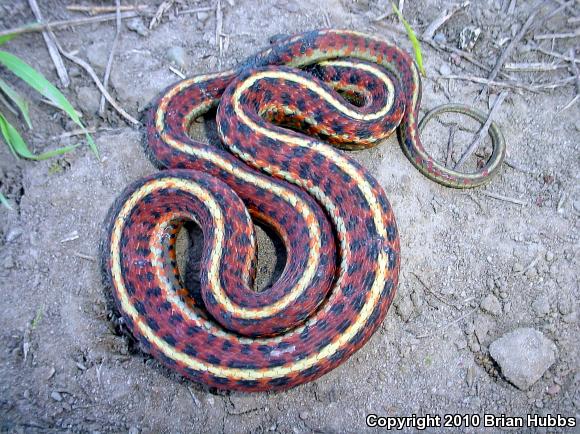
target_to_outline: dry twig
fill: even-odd
[[[498,58],[494,67],[488,76],[488,80],[494,81],[498,74],[504,63],[515,47],[523,37],[528,30],[532,24],[536,16],[540,10],[540,4],[537,4],[534,8],[532,12],[526,21],[522,26],[514,38],[510,42],[506,48],[501,54]],[[478,96],[482,96],[487,88],[487,84]]]
[[[455,5],[448,10],[444,10],[431,22],[422,35],[422,40],[432,40],[434,35],[437,30],[458,12],[468,7],[471,1],[465,1],[459,5]]]
[[[575,84],[576,94],[569,103],[566,104],[560,111],[560,113],[566,110],[570,107],[575,104],[575,102],[579,100],[580,96],[580,72],[578,67],[575,62],[575,52],[573,48],[570,48],[570,54],[571,60],[570,62],[572,71],[574,72],[575,80]]]
[[[72,26],[84,25],[114,20],[116,19],[116,13],[107,14],[90,17],[80,18],[68,20],[64,20],[42,23],[37,23],[0,31],[0,37],[11,35],[16,35],[33,32],[43,31],[48,29],[52,30]],[[123,12],[121,15],[121,19],[127,19],[139,16],[139,13],[135,12]]]
[[[559,53],[541,48],[542,47],[535,47],[534,49],[541,52],[545,54],[553,57],[571,62],[573,62],[577,64],[580,63],[580,59],[576,59],[571,57],[568,57]]]
[[[172,72],[182,79],[185,79],[186,77],[183,73],[176,68],[170,65],[168,68]]]
[[[115,34],[107,63],[103,80],[103,86],[106,90],[107,88],[115,52],[121,30],[120,8],[121,10],[120,0],[115,0],[117,9],[116,14],[116,29]],[[99,108],[99,115],[104,118],[106,106],[106,100],[104,95],[102,93]]]
[[[435,327],[435,331],[425,334],[416,336],[417,339],[421,339],[431,337],[435,335],[439,330],[448,328],[450,326],[470,316],[479,309],[475,308],[462,315],[455,319],[445,324],[441,324]]]
[[[513,81],[509,82],[501,81],[495,81],[475,76],[448,75],[446,76],[441,76],[442,79],[454,79],[466,81],[470,81],[492,87],[518,89],[525,90],[531,92],[536,92],[553,89],[564,86],[575,80],[575,77],[570,77],[550,83],[534,85],[529,85],[519,82]]]
[[[536,40],[555,39],[565,39],[574,38],[580,36],[580,28],[573,31],[575,32],[561,33],[544,34],[538,35],[534,35],[534,39]]]
[[[160,5],[157,10],[150,22],[149,26],[149,30],[153,29],[159,25],[164,14],[172,7],[175,2],[175,0],[164,0]]]
[[[412,272],[411,273],[420,283],[427,292],[432,295],[436,298],[441,302],[447,305],[456,309],[456,310],[460,310],[460,308],[453,304],[449,302],[443,297],[430,289],[416,273]]]
[[[450,167],[452,162],[452,155],[453,143],[455,134],[458,129],[458,124],[454,123],[450,126],[449,133],[446,160],[446,167]]]
[[[468,159],[478,146],[479,144],[488,133],[490,127],[495,113],[499,108],[503,102],[507,95],[507,91],[502,91],[496,99],[489,113],[487,120],[477,134],[473,141],[467,149],[462,155],[459,160],[455,165],[454,170],[456,170]]]
[[[196,8],[181,10],[178,11],[178,15],[182,15],[191,14],[202,12],[208,12],[213,10],[215,8],[211,7],[198,7],[200,8]]]
[[[512,72],[546,72],[555,71],[566,68],[566,65],[562,64],[550,64],[539,62],[535,62],[531,63],[506,63],[503,68],[504,70]]]
[[[55,37],[50,29],[46,29],[42,31],[42,35],[47,46],[51,58],[54,64],[60,81],[65,88],[70,85],[70,79],[62,58],[54,41]],[[29,0],[29,5],[39,23],[43,23],[43,18],[39,7],[36,0]]]
[[[521,200],[514,198],[508,197],[494,193],[486,191],[481,191],[481,194],[499,200],[515,204],[522,206],[526,206],[528,204],[527,203]]]
[[[129,11],[145,12],[150,10],[150,6],[146,5],[125,5],[118,8],[115,6],[96,6],[74,5],[69,5],[65,8],[70,11],[81,12],[86,12],[92,15],[100,14],[108,12],[114,12],[118,10],[122,12]]]
[[[126,112],[115,100],[108,92],[100,81],[93,69],[88,63],[69,52],[67,52],[56,42],[59,50],[62,55],[68,59],[72,61],[83,68],[91,77],[99,89],[106,99],[111,105],[121,116],[134,125],[139,125],[139,121]]]
[[[216,17],[215,36],[215,43],[218,48],[219,52],[219,56],[222,57],[223,51],[223,46],[221,37],[223,32],[223,13],[221,5],[221,0],[217,0],[215,10]]]

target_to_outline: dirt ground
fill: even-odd
[[[405,158],[394,136],[373,149],[352,154],[381,182],[395,210],[402,242],[402,267],[398,296],[382,326],[365,347],[339,368],[316,381],[282,393],[244,394],[211,391],[181,378],[138,351],[126,336],[119,334],[108,314],[97,258],[102,225],[110,204],[131,181],[156,170],[144,155],[140,143],[142,135],[110,109],[104,120],[97,115],[100,94],[87,74],[76,65],[65,60],[72,82],[63,92],[83,114],[101,151],[100,162],[85,145],[62,158],[41,162],[19,161],[0,145],[0,189],[16,209],[0,211],[0,430],[10,432],[61,431],[88,432],[358,432],[366,430],[365,417],[370,413],[386,416],[465,414],[556,415],[580,418],[578,296],[580,188],[579,184],[580,102],[563,110],[576,93],[571,62],[545,54],[539,49],[569,56],[572,46],[580,60],[579,37],[544,36],[578,29],[579,2],[546,0],[529,30],[517,44],[505,63],[541,63],[558,66],[549,71],[503,71],[495,80],[518,82],[526,86],[555,85],[553,89],[506,88],[508,95],[494,117],[507,139],[508,163],[488,186],[467,192],[443,188],[420,175]],[[215,42],[215,11],[176,15],[176,11],[214,6],[216,2],[178,0],[153,30],[146,30],[152,15],[123,22],[111,76],[112,94],[133,117],[165,86],[180,79],[168,68],[171,64],[190,75],[232,67],[268,44],[268,37],[328,26],[360,30],[389,38],[410,51],[410,43],[393,16],[381,17],[389,9],[385,0],[328,0],[316,2],[283,0],[223,0],[222,50]],[[427,110],[447,101],[472,104],[488,112],[501,89],[495,86],[476,101],[483,85],[442,76],[485,77],[532,12],[532,1],[473,1],[436,31],[435,39],[449,48],[443,50],[422,44],[426,70],[422,107]],[[522,327],[534,329],[555,345],[547,356],[528,348],[527,359],[541,359],[537,380],[530,371],[520,372],[532,385],[518,388],[507,369],[490,355],[491,343]],[[76,126],[1,69],[0,75],[30,97],[34,130],[26,131],[23,122],[9,114],[36,152],[83,141],[83,136],[65,136]],[[114,21],[56,30],[61,45],[87,60],[102,78],[115,32]],[[23,58],[55,83],[59,81],[40,33],[26,33],[1,47]],[[404,14],[419,35],[445,9],[459,3],[434,0],[405,1]],[[35,21],[26,1],[0,2],[0,30]],[[422,135],[432,153],[444,159],[449,135],[448,125],[434,120]],[[67,1],[39,1],[47,21],[86,16],[66,9]],[[269,240],[261,235],[260,280],[266,282],[275,262]],[[461,32],[470,25],[482,31],[473,48],[465,46],[459,56],[448,49],[459,46]],[[460,128],[455,136],[456,158],[472,137]],[[485,432],[484,427],[463,427],[447,431]],[[455,121],[476,131],[459,116],[449,116],[448,122]],[[503,348],[510,356],[523,349],[509,346]],[[162,1],[152,0],[152,13]]]

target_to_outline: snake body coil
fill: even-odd
[[[116,305],[131,332],[148,352],[170,368],[195,381],[220,388],[254,391],[289,388],[314,379],[341,364],[370,338],[386,314],[397,288],[399,265],[399,240],[393,212],[381,186],[367,171],[347,155],[323,142],[349,149],[367,148],[398,129],[405,154],[425,175],[447,186],[473,186],[485,181],[499,166],[497,157],[477,174],[465,175],[445,169],[425,153],[418,136],[417,117],[421,91],[417,67],[404,51],[379,39],[349,31],[325,30],[306,33],[279,41],[235,70],[189,78],[167,89],[146,114],[147,150],[163,171],[132,183],[113,205],[108,220],[103,263]],[[288,259],[281,275],[271,288],[259,293],[252,291],[256,245],[251,217],[272,228],[284,242]],[[183,222],[194,221],[202,228],[205,243],[200,271],[202,301],[183,287],[176,265],[175,238]],[[225,148],[198,142],[188,136],[190,122],[217,106],[217,128]]]

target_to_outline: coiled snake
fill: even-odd
[[[449,187],[470,187],[484,183],[498,170],[506,150],[500,132],[492,125],[493,155],[477,173],[463,174],[445,168],[426,153],[419,138],[417,118],[421,94],[420,76],[414,63],[406,52],[378,38],[350,31],[320,30],[281,39],[234,70],[186,79],[168,88],[146,113],[146,150],[162,171],[134,182],[118,197],[108,216],[103,258],[106,279],[123,320],[142,347],[165,365],[192,380],[220,388],[253,391],[288,388],[315,379],[342,363],[368,340],[386,315],[397,288],[400,256],[399,239],[393,211],[381,186],[363,167],[337,148],[358,149],[370,147],[397,129],[404,153],[425,176]],[[252,291],[256,246],[252,218],[272,228],[286,245],[287,262],[278,280],[264,292]],[[175,238],[181,226],[191,220],[203,230],[204,244],[200,275],[202,301],[183,286],[176,263]],[[217,126],[224,148],[194,141],[187,133],[191,122],[217,106]]]

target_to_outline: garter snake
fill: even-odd
[[[166,366],[195,381],[214,387],[247,391],[284,389],[315,379],[342,363],[368,340],[384,319],[397,288],[400,258],[399,236],[393,211],[381,186],[366,169],[338,148],[355,149],[368,148],[397,130],[405,156],[427,177],[443,185],[462,188],[483,184],[499,169],[505,150],[500,132],[492,125],[493,153],[486,165],[475,173],[465,174],[447,169],[428,155],[419,138],[417,119],[422,87],[417,67],[405,51],[378,38],[351,31],[320,30],[280,39],[233,70],[188,78],[166,89],[145,112],[146,151],[161,171],[132,183],[114,203],[108,216],[103,251],[103,268],[118,310],[127,327],[144,348]],[[267,290],[257,293],[252,290],[256,248],[252,219],[271,227],[283,241],[288,257],[280,278]],[[175,238],[183,223],[195,221],[203,230],[204,248],[200,269],[201,297],[183,286],[176,262]],[[192,121],[217,107],[217,128],[223,145],[212,145],[193,140],[187,132]]]

